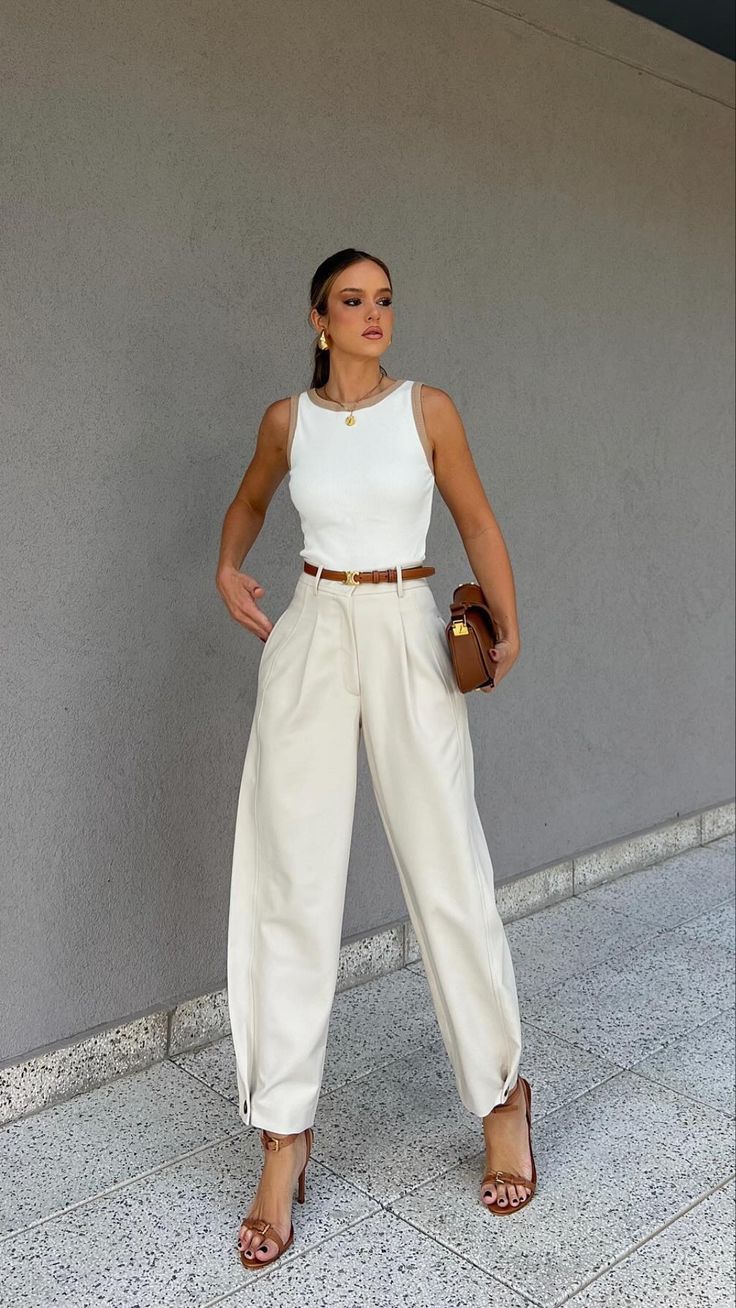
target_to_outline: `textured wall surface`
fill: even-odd
[[[0,1060],[13,1061],[38,1048],[223,985],[232,832],[261,644],[231,620],[213,584],[221,521],[249,459],[264,407],[309,384],[308,282],[318,262],[343,245],[363,246],[386,258],[395,277],[396,333],[384,362],[390,374],[443,386],[455,399],[514,564],[524,649],[497,695],[470,697],[477,794],[498,880],[732,796],[733,65],[602,0],[493,6],[449,0],[388,4],[143,0],[31,0],[4,5],[2,392],[2,750]],[[344,927],[346,937],[401,918],[405,910],[362,756]],[[293,592],[301,537],[284,482],[245,566],[268,588],[262,607],[275,619]],[[431,583],[441,606],[470,571],[453,519],[437,494],[427,556],[439,569]]]

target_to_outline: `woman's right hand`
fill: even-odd
[[[217,571],[216,586],[224,601],[232,618],[252,632],[265,642],[274,624],[267,617],[259,608],[256,602],[265,594],[265,589],[253,577],[231,566]]]

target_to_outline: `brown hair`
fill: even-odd
[[[312,278],[310,289],[310,309],[315,309],[321,314],[326,314],[328,295],[337,276],[345,269],[359,261],[368,259],[379,265],[385,272],[389,286],[393,289],[389,269],[381,259],[364,251],[351,248],[346,248],[330,256],[319,265]],[[313,369],[310,387],[315,388],[326,385],[330,372],[330,351],[319,347],[317,335],[313,345]],[[381,372],[386,376],[386,370],[380,365]]]

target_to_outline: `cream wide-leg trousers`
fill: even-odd
[[[228,1001],[237,1070],[239,1116],[244,1123],[284,1134],[314,1125],[337,975],[356,790],[359,735],[361,726],[375,795],[425,969],[440,1031],[464,1107],[481,1117],[506,1098],[516,1081],[521,1048],[520,1020],[512,959],[494,895],[493,868],[475,800],[473,758],[465,698],[455,682],[442,619],[427,578],[352,584],[325,578],[301,572],[289,603],[272,628],[261,654],[254,712],[238,800],[233,857],[228,936]]]

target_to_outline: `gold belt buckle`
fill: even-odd
[[[345,570],[344,584],[359,584],[360,579],[356,570]]]

